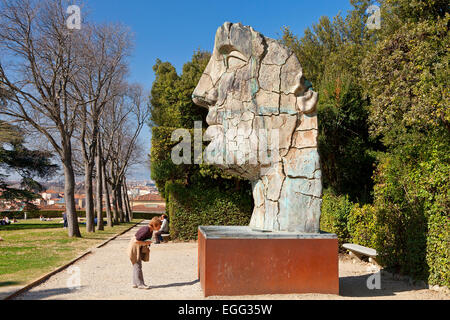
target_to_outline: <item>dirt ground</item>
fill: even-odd
[[[53,276],[40,285],[16,298],[20,300],[90,300],[94,299],[119,300],[201,300],[205,299],[199,282],[197,278],[197,246],[196,242],[184,243],[171,243],[152,246],[150,262],[143,264],[143,270],[146,283],[151,286],[151,290],[139,290],[131,287],[132,274],[131,265],[125,253],[129,241],[136,231],[138,226],[74,264],[72,267]],[[399,299],[403,300],[416,299],[429,299],[450,300],[450,295],[444,292],[431,290],[412,284],[405,280],[398,280],[389,275],[382,273],[381,278],[381,289],[369,290],[366,284],[368,278],[373,274],[370,264],[358,262],[354,263],[349,257],[344,255],[340,259],[339,265],[340,281],[340,295],[302,294],[223,297],[216,296],[205,298],[212,300],[216,299],[251,300],[280,300],[355,299]],[[80,274],[81,286],[75,289],[70,288],[77,284],[73,276]]]

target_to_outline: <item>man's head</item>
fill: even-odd
[[[149,226],[152,231],[156,231],[160,230],[162,224],[161,220],[157,217],[155,217],[149,222]]]
[[[209,126],[205,136],[212,140],[206,151],[209,162],[217,164],[229,171],[254,181],[259,178],[263,167],[271,167],[287,154],[292,144],[293,137],[302,120],[302,115],[314,113],[317,101],[317,94],[310,90],[304,79],[302,69],[296,56],[287,48],[275,40],[267,38],[249,27],[227,22],[217,30],[214,50],[210,61],[193,94],[193,102],[210,110],[207,119]],[[267,160],[262,156],[267,155]]]

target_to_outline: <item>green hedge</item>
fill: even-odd
[[[139,219],[150,220],[155,217],[159,217],[163,214],[161,213],[147,213],[137,212],[133,212],[133,218],[135,219]]]
[[[374,179],[376,183],[374,190],[374,205],[376,214],[377,234],[377,249],[380,253],[383,264],[396,271],[410,276],[416,279],[427,281],[431,284],[450,286],[450,272],[449,268],[450,260],[449,248],[450,234],[449,214],[450,210],[450,139],[447,133],[429,131],[426,136],[411,134],[410,138],[414,143],[399,146],[389,154],[380,156],[380,161]]]
[[[251,196],[246,193],[233,190],[225,190],[219,187],[206,188],[202,185],[192,185],[187,188],[183,184],[168,183],[166,187],[166,195],[168,195],[168,211],[170,219],[171,238],[181,240],[192,240],[197,239],[198,233],[198,227],[202,225],[221,225],[225,226],[230,225],[249,225],[252,213],[253,204]]]
[[[338,237],[339,245],[349,242],[351,238],[348,228],[348,221],[349,217],[354,205],[349,199],[348,196],[337,196],[328,191],[326,191],[323,196],[322,209],[321,219],[320,224],[321,230],[326,232],[335,233]]]
[[[53,211],[40,211],[26,212],[27,214],[27,219],[36,219],[40,218],[41,215],[45,217],[46,218],[62,218],[62,214],[64,210],[59,211],[55,211],[51,210]],[[18,219],[24,219],[24,211],[6,211],[0,213],[0,216],[6,216],[11,219],[15,218]],[[78,217],[82,217],[82,218],[86,216],[86,212],[84,211],[77,211],[77,213]],[[103,216],[106,216],[105,212]]]
[[[348,242],[377,249],[380,263],[394,272],[409,275],[416,279],[427,281],[431,284],[450,286],[450,251],[449,247],[450,235],[450,225],[448,215],[444,214],[432,214],[427,217],[420,208],[413,209],[406,207],[402,208],[377,205],[364,205],[352,204],[346,196],[338,196],[325,192],[323,199],[321,222],[321,229],[328,232],[337,233],[341,250],[343,243]]]
[[[429,272],[429,283],[433,284],[444,285],[450,288],[450,229],[449,216],[442,214],[438,215],[433,215],[429,217],[428,224],[427,255],[427,263],[430,267]]]
[[[38,219],[41,215],[46,218],[62,218],[62,214],[65,210],[56,211],[58,210],[53,210],[49,211],[39,211],[27,212],[27,219]],[[0,213],[0,217],[6,216],[11,219],[13,218],[20,219],[24,219],[24,211],[6,211]],[[134,217],[139,218],[147,219],[149,217],[158,216],[158,214],[138,213],[133,213]],[[77,216],[81,218],[86,218],[86,211],[77,211]],[[103,217],[106,218],[106,211],[103,212]],[[97,217],[96,212],[94,217]]]
[[[51,219],[61,218],[62,220],[62,216],[63,210],[59,211],[47,211],[27,212],[27,219],[38,219],[41,215],[47,218],[53,218]],[[141,219],[150,220],[154,217],[162,215],[159,213],[149,213],[133,212],[133,219]],[[24,219],[24,211],[18,212],[13,212],[7,211],[9,212],[1,212],[0,217],[6,216],[11,219],[15,218],[18,219]],[[86,218],[86,211],[77,211],[77,216],[81,218]],[[106,212],[104,212],[103,216],[106,220]],[[95,213],[95,217],[97,217],[96,215]]]
[[[409,160],[406,152],[381,158],[374,179],[376,183],[374,190],[375,199],[373,204],[367,205],[352,204],[346,196],[337,196],[325,191],[323,199],[321,226],[322,230],[335,233],[339,236],[339,243],[350,242],[377,249],[380,263],[388,269],[397,273],[408,275],[415,279],[427,281],[431,285],[439,285],[450,286],[450,238],[449,197],[448,193],[450,189],[449,181],[450,163],[449,155],[444,153],[445,147],[428,144],[420,157],[411,152]]]
[[[351,238],[351,242],[364,246],[374,248],[377,246],[377,233],[376,212],[375,208],[371,205],[363,205],[361,208],[357,203],[352,209],[349,216],[347,227]]]

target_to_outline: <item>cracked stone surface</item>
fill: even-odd
[[[205,150],[207,162],[214,164],[233,174],[244,177],[252,182],[255,206],[250,226],[253,230],[280,232],[319,233],[322,197],[322,178],[319,155],[317,149],[318,125],[316,108],[319,95],[305,85],[305,80],[300,62],[293,52],[277,41],[266,37],[249,26],[227,22],[216,31],[215,46],[211,59],[193,94],[193,101],[198,105],[209,109],[207,120],[209,126],[206,135],[211,142]]]

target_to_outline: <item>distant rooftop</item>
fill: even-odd
[[[43,193],[52,194],[59,194],[60,192],[59,192],[51,189],[46,191]]]
[[[142,195],[137,197],[132,200],[134,201],[164,201],[164,199],[158,194],[145,194],[147,195]]]

